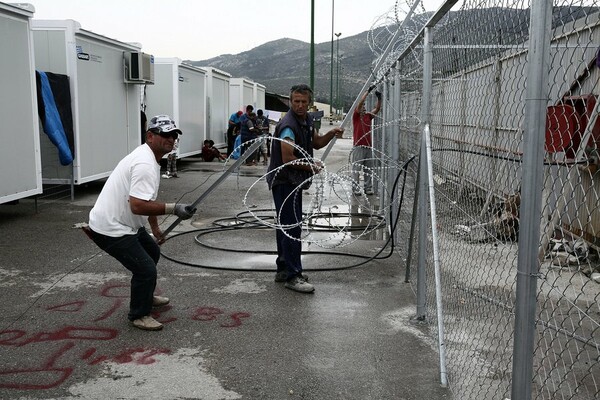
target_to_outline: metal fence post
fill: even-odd
[[[423,92],[422,119],[424,127],[423,131],[427,169],[427,184],[429,188],[429,197],[433,253],[435,284],[438,337],[441,385],[446,387],[447,383],[445,340],[444,331],[441,275],[439,259],[436,207],[435,204],[435,190],[433,176],[433,165],[429,125],[430,121],[433,69],[433,53],[431,41],[432,32],[432,28],[428,26],[424,32],[424,51],[423,74]],[[425,203],[425,197],[421,199]]]
[[[389,114],[389,119],[397,121],[399,118],[399,108],[400,88],[399,69],[393,68],[393,75],[394,83],[393,90],[391,94],[393,108]],[[399,130],[390,128],[391,142],[390,148],[393,165],[398,165],[399,159]],[[394,201],[399,191],[397,187],[395,193],[389,193],[390,198],[391,216],[390,224],[393,225],[399,212],[399,202]],[[394,182],[397,176],[390,173],[388,178],[387,185],[388,188],[393,188]],[[403,172],[397,169],[397,175]]]
[[[382,138],[380,151],[381,152],[374,161],[378,178],[380,178],[378,182],[373,182],[375,191],[379,196],[379,210],[385,210],[386,206],[387,200],[383,194],[384,186],[387,182],[387,169],[382,168],[388,163],[384,161],[389,154],[390,137],[389,126],[389,116],[391,96],[389,80],[387,78],[383,81],[382,102],[382,108],[381,113],[384,124],[382,128]]]
[[[552,3],[544,0],[533,0],[531,4],[530,21],[530,38],[528,55],[524,137],[523,174],[520,216],[520,230],[519,234],[515,314],[515,332],[514,336],[511,399],[528,400],[532,395],[532,386],[536,307],[538,260],[538,246],[540,239],[540,222],[543,181],[543,165],[546,109],[548,102],[548,76],[550,53],[550,38]]]
[[[419,155],[419,163],[417,177],[417,183],[418,193],[415,200],[418,199],[418,218],[419,222],[418,235],[417,279],[417,286],[416,301],[417,305],[416,316],[416,320],[425,320],[426,316],[426,302],[427,298],[426,279],[427,249],[427,232],[428,228],[427,215],[427,180],[423,178],[427,172],[426,156],[424,138],[422,133]]]

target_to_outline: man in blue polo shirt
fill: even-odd
[[[239,133],[240,125],[240,118],[244,112],[238,111],[231,115],[228,121],[227,140],[227,156],[229,156],[233,151],[235,139],[236,134]]]

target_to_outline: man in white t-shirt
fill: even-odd
[[[138,147],[120,161],[109,177],[89,215],[89,234],[93,241],[103,250],[123,264],[133,275],[131,281],[130,307],[128,318],[135,327],[145,330],[160,330],[164,326],[150,316],[152,308],[169,304],[169,298],[154,295],[157,278],[157,264],[160,257],[160,245],[165,241],[158,225],[157,216],[172,213],[182,219],[190,219],[196,210],[185,204],[156,202],[160,180],[160,161],[164,155],[172,151],[174,143],[181,132],[168,115],[158,115],[149,121],[145,144]],[[147,221],[155,238],[150,236],[145,227]]]

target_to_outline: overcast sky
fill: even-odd
[[[124,42],[137,42],[142,44],[142,51],[158,57],[176,57],[189,60],[204,60],[223,54],[236,54],[253,48],[270,41],[286,37],[310,43],[311,0],[93,0],[24,0],[35,6],[34,19],[72,19],[78,21],[83,29]],[[332,1],[334,6],[334,33],[341,33],[340,39],[369,30],[374,25],[378,26],[394,18],[395,0],[314,0],[315,6],[315,43],[330,42],[332,34]],[[435,11],[444,0],[425,0],[425,11]],[[405,15],[409,8],[404,0],[397,3]]]

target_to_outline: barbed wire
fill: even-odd
[[[386,172],[396,174],[401,173],[402,166],[384,153],[371,147],[357,146],[350,151],[347,162],[336,172],[332,172],[328,164],[311,156],[304,149],[286,140],[287,145],[292,145],[302,158],[281,165],[263,174],[250,184],[242,199],[242,204],[246,212],[260,224],[275,229],[279,229],[291,239],[329,249],[347,246],[381,228],[387,222],[384,217],[399,200],[393,197],[392,192],[382,179]],[[271,218],[253,211],[253,193],[263,194],[268,179],[274,179],[284,168],[304,164],[314,165],[318,162],[323,164],[319,172],[315,169],[313,174],[300,183],[296,187],[284,201],[296,204],[296,196],[309,196],[303,210],[299,213],[304,217],[295,224],[282,224],[278,217]],[[360,191],[360,185],[353,175],[361,170],[365,178],[372,177],[373,181],[381,190],[380,195],[393,199],[381,207]],[[352,220],[357,218],[349,204],[360,202],[360,219],[368,221],[357,230]],[[373,156],[367,159],[358,159],[353,155],[357,148],[367,148],[372,151]],[[300,226],[303,232],[299,238],[289,236],[287,230]],[[325,229],[315,229],[314,220],[323,221],[327,224],[328,235],[324,233]],[[244,146],[251,146],[253,142],[265,138],[256,138],[236,147],[232,154],[234,154]],[[370,161],[375,167],[364,167],[362,161]],[[224,171],[232,159],[230,155],[223,166]],[[300,189],[307,184],[311,186],[310,191]],[[340,203],[347,206],[343,211],[340,207]],[[285,141],[272,136],[271,140]],[[345,221],[339,225],[333,221]]]

